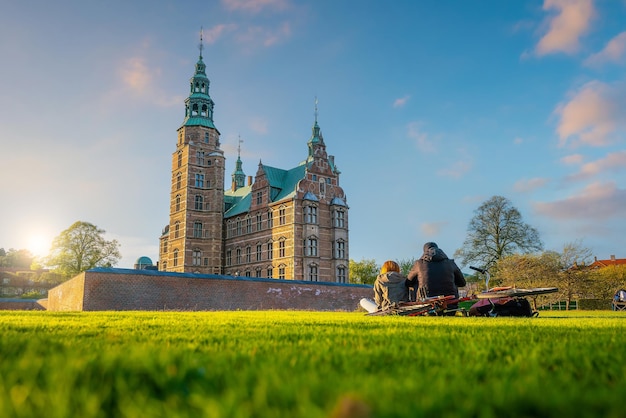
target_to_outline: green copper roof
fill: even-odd
[[[298,182],[303,179],[305,174],[306,166],[302,165],[289,170],[285,170],[269,166],[261,165],[270,185],[270,200],[274,202],[289,198],[293,198],[296,194]],[[226,219],[240,214],[249,212],[251,201],[251,186],[246,186],[237,189],[236,191],[229,190],[225,192],[224,197],[227,209],[224,215]]]
[[[183,126],[202,126],[216,129],[213,123],[213,121],[207,118],[201,117],[189,117],[184,119]]]

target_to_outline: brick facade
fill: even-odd
[[[354,311],[358,309],[359,300],[364,297],[373,297],[372,286],[329,283],[315,283],[300,281],[211,275],[108,268],[100,268],[87,271],[49,291],[47,305],[49,311],[127,311],[131,310],[148,311],[219,311],[242,310],[301,310],[324,311]]]

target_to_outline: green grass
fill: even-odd
[[[0,311],[0,415],[6,417],[373,417],[541,417],[624,417],[623,401],[626,397],[626,312],[542,312],[540,318],[368,317],[360,313],[335,313],[282,311],[242,312],[133,312],[71,313]]]

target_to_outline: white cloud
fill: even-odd
[[[405,106],[405,105],[410,98],[410,95],[406,95],[406,96],[399,98],[395,99],[394,104],[393,102],[393,107],[396,108]]]
[[[546,178],[542,178],[536,177],[538,178],[527,179],[523,179],[518,181],[514,184],[513,188],[516,192],[520,192],[524,193],[533,191],[546,185],[550,180]]]
[[[227,33],[234,31],[238,28],[236,24],[219,24],[203,32],[203,39],[206,43],[210,44],[214,44],[219,39]]]
[[[242,11],[252,13],[258,13],[264,10],[270,9],[275,10],[285,10],[289,5],[289,0],[222,0],[222,4],[229,10]]]
[[[446,177],[457,179],[461,177],[468,172],[473,168],[473,163],[469,161],[464,159],[465,160],[458,161],[453,164],[449,167],[438,170],[437,174],[441,176]]]
[[[428,223],[424,223],[420,225],[420,229],[422,234],[425,236],[430,237],[437,236],[447,224],[447,222],[432,222]]]
[[[541,202],[533,204],[535,209],[539,214],[552,219],[561,220],[571,219],[585,221],[596,220],[605,220],[609,218],[626,218],[626,211],[623,209],[626,205],[626,190],[617,188],[615,182],[610,182],[604,183],[596,182],[586,187],[579,193],[571,196],[565,199],[552,202]]]
[[[626,151],[620,151],[618,152],[610,153],[604,158],[584,164],[578,173],[568,176],[567,180],[577,180],[590,178],[598,174],[605,172],[615,172],[621,170],[626,170]]]
[[[584,145],[599,146],[606,145],[612,141],[612,137],[617,131],[626,127],[626,84],[622,82],[608,84],[597,81],[591,81],[572,94],[569,101],[559,104],[554,112],[560,117],[557,129],[560,140],[558,145],[563,146],[570,142],[575,145],[586,144]]]
[[[236,40],[250,49],[260,46],[269,47],[278,44],[291,36],[291,29],[290,24],[286,22],[274,29],[270,29],[260,26],[249,26],[246,31],[238,34]]]
[[[152,82],[154,74],[152,72],[153,70],[147,66],[144,59],[139,57],[132,57],[125,62],[120,70],[120,75],[124,84],[131,90],[140,94],[145,94]]]
[[[421,130],[422,124],[421,122],[412,122],[407,125],[407,137],[415,141],[417,148],[425,152],[431,152],[435,151],[434,144],[429,135]]]
[[[578,52],[580,47],[579,38],[589,30],[591,20],[595,15],[593,0],[544,0],[543,9],[546,11],[555,11],[556,13],[548,18],[546,22],[548,29],[537,45],[535,51],[537,55],[541,56],[553,53],[563,53],[572,54]]]
[[[580,154],[571,154],[560,159],[561,163],[568,165],[576,165],[582,163],[584,159],[584,156]]]
[[[609,41],[604,49],[597,53],[592,55],[585,60],[585,64],[589,66],[596,67],[608,63],[624,63],[626,60],[626,30]]]

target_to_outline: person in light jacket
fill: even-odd
[[[377,309],[382,310],[386,309],[401,302],[408,302],[409,299],[407,278],[400,274],[400,267],[396,262],[389,260],[384,263],[374,284],[374,293]]]
[[[409,286],[417,288],[418,297],[454,296],[458,298],[459,295],[458,288],[466,286],[466,281],[461,271],[454,261],[447,256],[434,242],[428,242],[423,247],[424,253],[414,264],[408,275]],[[458,304],[449,304],[447,310],[453,310],[458,308]]]

